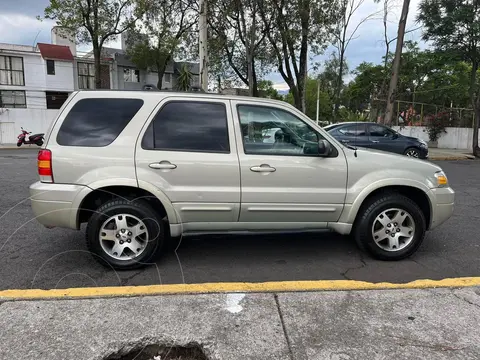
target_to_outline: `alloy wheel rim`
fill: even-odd
[[[104,252],[113,259],[125,261],[135,259],[145,251],[149,238],[148,230],[144,222],[137,217],[130,214],[117,214],[110,217],[103,223],[99,232],[99,242]]]
[[[406,155],[410,157],[418,158],[419,156],[418,151],[411,149],[413,150],[409,150]]]
[[[415,232],[415,222],[410,214],[405,210],[397,208],[391,208],[379,214],[375,219],[372,226],[372,236],[377,246],[386,251],[393,252],[399,251],[410,245],[414,238]]]

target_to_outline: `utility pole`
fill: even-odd
[[[199,48],[200,70],[200,85],[203,91],[208,92],[208,59],[207,36],[207,0],[199,0],[200,13],[199,16]]]
[[[390,125],[392,123],[394,106],[395,98],[395,93],[397,86],[399,75],[400,65],[402,52],[403,48],[406,24],[409,10],[410,0],[404,0],[401,17],[399,23],[396,50],[392,68],[392,72],[387,99],[387,103],[384,121],[385,125]]]

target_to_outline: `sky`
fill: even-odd
[[[49,20],[40,21],[35,18],[39,15],[43,15],[43,10],[49,4],[49,0],[0,0],[1,5],[0,16],[0,43],[20,44],[32,46],[38,42],[51,43],[50,29],[55,23]],[[380,63],[385,50],[383,42],[383,28],[382,15],[380,14],[376,19],[370,20],[362,25],[355,34],[355,38],[350,44],[346,53],[347,62],[350,70],[354,70],[358,65],[364,61],[375,63]],[[383,4],[376,4],[371,0],[365,0],[362,5],[352,18],[351,23],[352,30],[362,18],[383,9]],[[392,0],[393,6],[389,19],[388,30],[389,38],[396,38],[398,23],[401,10],[402,0]],[[418,11],[419,0],[411,0],[410,10],[407,25],[407,29],[419,27],[415,22]],[[268,75],[268,79],[272,80],[276,88],[282,90],[288,88],[279,74],[274,72]],[[420,41],[422,48],[426,46],[421,40],[421,29],[406,35],[406,40]],[[312,59],[311,66],[316,62],[323,63],[335,49],[330,47],[324,54]],[[106,45],[112,47],[121,47],[118,40]],[[347,82],[354,77],[350,74],[344,78]],[[84,45],[79,51],[87,50]],[[393,42],[391,50],[396,46]]]

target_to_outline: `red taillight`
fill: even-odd
[[[52,154],[50,150],[44,149],[45,150],[40,150],[38,153],[38,173],[42,182],[53,182],[52,159]]]

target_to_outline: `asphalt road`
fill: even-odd
[[[479,231],[480,213],[480,161],[438,162],[446,172],[457,195],[454,216],[446,223],[428,234],[423,245],[413,258],[399,262],[385,262],[373,260],[358,251],[354,243],[347,238],[332,234],[279,235],[267,236],[220,236],[183,239],[176,254],[172,249],[161,257],[156,265],[138,271],[118,272],[109,270],[98,264],[86,250],[83,231],[60,229],[48,230],[36,222],[30,209],[28,186],[36,180],[36,150],[0,150],[0,252],[2,257],[0,268],[0,289],[37,288],[61,288],[91,286],[143,285],[164,283],[253,282],[292,280],[321,280],[350,279],[377,282],[387,281],[401,283],[419,279],[439,279],[451,277],[480,276],[480,240]]]

